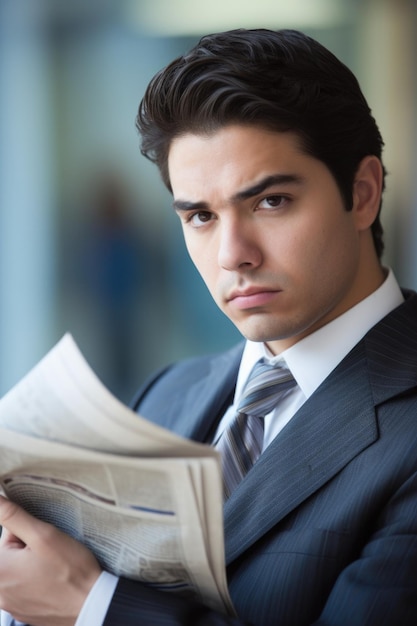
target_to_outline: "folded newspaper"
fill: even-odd
[[[117,575],[137,580],[156,588],[198,598],[207,605],[228,614],[234,613],[227,587],[224,560],[221,471],[218,455],[212,447],[182,438],[142,418],[112,395],[92,371],[70,334],[66,334],[38,364],[0,400],[0,491],[37,517],[53,524],[88,546],[105,569]]]

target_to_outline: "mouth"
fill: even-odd
[[[237,290],[231,293],[227,300],[229,304],[238,309],[243,310],[262,307],[270,303],[280,292],[281,290],[258,287],[241,291]]]

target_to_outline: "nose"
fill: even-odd
[[[226,270],[233,271],[244,268],[247,269],[252,269],[260,265],[262,261],[262,253],[252,224],[243,222],[238,219],[232,219],[230,220],[224,220],[219,229],[219,236],[218,259],[219,266]]]

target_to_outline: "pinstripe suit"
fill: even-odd
[[[310,624],[333,626],[415,626],[417,622],[417,295],[408,293],[404,303],[375,326],[354,348],[302,407],[264,453],[258,462],[226,503],[224,512],[226,556],[230,593],[240,618],[229,620],[174,597],[149,590],[136,583],[121,579],[106,619],[105,626],[242,624],[251,623],[257,626],[300,626]],[[242,348],[238,347],[225,354],[191,360],[168,369],[156,376],[137,396],[136,407],[141,414],[181,434],[200,441],[210,441],[218,420],[231,400]]]

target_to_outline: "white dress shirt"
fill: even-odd
[[[263,357],[271,363],[280,363],[289,368],[297,383],[279,404],[279,408],[265,417],[264,450],[277,435],[301,406],[313,393],[350,351],[370,329],[386,315],[403,302],[404,298],[391,269],[384,283],[373,293],[356,305],[326,325],[301,340],[277,356],[273,356],[263,343],[247,341],[243,353],[239,371],[233,405],[227,410],[220,423],[214,438],[215,442],[234,416],[246,381],[256,362]]]
[[[289,368],[297,383],[279,404],[278,408],[265,417],[264,449],[268,446],[301,406],[313,393],[349,352],[374,325],[403,302],[404,298],[391,269],[384,283],[374,292],[352,308],[323,327],[298,342],[277,356],[273,356],[263,343],[247,341],[243,353],[238,375],[234,401],[221,420],[214,439],[215,442],[233,418],[245,383],[255,363],[263,357],[273,363],[282,363]],[[117,584],[118,578],[104,571],[92,589],[74,626],[101,626]],[[6,614],[2,612],[0,626],[20,626],[20,622],[15,622]]]

